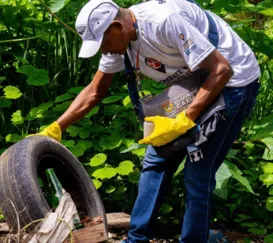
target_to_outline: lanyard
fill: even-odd
[[[136,60],[135,70],[137,83],[138,91],[141,91],[141,95],[144,97],[145,95],[142,88],[140,77],[140,72],[139,55],[139,40],[140,42],[139,38],[137,20],[136,20],[135,16],[131,10],[130,9],[130,13],[133,20],[133,24],[136,31],[137,36],[138,40],[138,47],[137,51]]]

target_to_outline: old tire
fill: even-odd
[[[107,231],[107,225],[105,211],[101,199],[88,174],[80,162],[74,157],[72,153],[61,144],[50,138],[43,136],[32,136],[21,141],[15,144],[5,151],[0,157],[0,203],[5,219],[15,233],[18,229],[18,223],[17,219],[19,216],[20,228],[38,219],[42,218],[51,210],[39,185],[38,177],[45,178],[44,171],[48,168],[54,168],[55,171],[64,188],[70,193],[77,207],[78,211],[91,217],[102,216]]]

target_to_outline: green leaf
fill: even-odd
[[[76,94],[76,95],[80,93],[84,88],[83,86],[76,86],[78,87],[73,87],[68,90],[69,93]]]
[[[269,234],[264,237],[264,241],[267,243],[273,243],[273,234]]]
[[[273,174],[262,174],[263,175],[260,175],[259,179],[264,182],[262,183],[268,187],[272,185],[273,185]]]
[[[136,150],[140,149],[145,148],[148,146],[146,145],[135,143],[133,143],[129,148],[122,151],[119,153],[125,153]]]
[[[273,151],[273,137],[266,137],[268,138],[264,138],[259,141],[261,141],[265,144],[270,151]]]
[[[67,101],[65,102],[57,105],[51,110],[54,112],[63,112],[68,109],[68,108],[72,102],[73,101]]]
[[[17,69],[17,72],[20,73],[26,74],[28,76],[27,81],[28,84],[31,85],[38,86],[42,86],[49,83],[49,80],[48,71],[44,69],[37,69],[30,65],[25,65]]]
[[[259,225],[259,223],[257,222],[244,222],[240,224],[242,225],[240,226],[245,227],[252,228],[260,226]]]
[[[265,0],[261,2],[260,1],[257,5],[257,8],[260,8],[258,9],[263,8],[269,8],[273,7],[273,2],[270,0]]]
[[[179,165],[176,171],[177,172],[175,172],[173,177],[175,177],[179,175],[183,170],[185,165],[186,159],[186,155],[183,160]]]
[[[43,103],[38,106],[39,110],[42,110],[39,112],[43,111],[42,112],[46,111],[53,106],[53,102],[51,101]]]
[[[131,138],[132,139],[124,138],[123,139],[122,143],[128,148],[135,142],[135,140]]]
[[[13,104],[12,103],[10,100],[3,97],[0,97],[0,108],[9,107]]]
[[[272,47],[273,41],[271,37],[267,35],[264,31],[258,30],[256,30],[253,28],[248,27],[244,26],[245,27],[237,28],[236,27],[236,31],[245,42],[251,47],[254,52],[260,52],[266,55],[271,58],[273,57],[273,52]]]
[[[24,118],[22,117],[21,110],[18,110],[12,114],[12,116],[11,120],[13,125],[19,125],[24,123]]]
[[[74,147],[75,145],[75,141],[73,140],[68,140],[70,141],[66,141],[64,145],[66,146],[64,147],[71,148],[69,147]]]
[[[81,129],[79,135],[80,138],[84,139],[88,138],[91,132],[89,128],[88,130],[88,127],[85,127]]]
[[[55,13],[61,10],[66,4],[70,2],[70,0],[50,0],[50,8],[53,13]]]
[[[78,140],[78,145],[82,144],[83,145],[87,148],[85,149],[87,149],[91,148],[93,144],[92,141],[86,140],[80,140],[79,142]]]
[[[131,172],[130,174],[129,172],[128,181],[129,181],[133,183],[138,183],[139,182],[140,174],[139,172]]]
[[[102,101],[103,104],[107,104],[116,102],[122,99],[122,96],[109,96],[111,97],[107,97],[104,99]]]
[[[249,141],[247,141],[244,146],[244,148],[245,148],[247,153],[250,154],[251,151],[252,153],[254,146],[255,146],[253,142]]]
[[[267,231],[265,228],[259,227],[261,228],[252,228],[248,229],[248,231],[254,234],[259,235],[264,235],[268,232]]]
[[[269,195],[273,195],[273,188],[272,186],[269,190]]]
[[[7,79],[6,78],[5,76],[0,76],[0,84]]]
[[[125,186],[121,186],[117,188],[116,193],[118,193],[122,194],[127,191],[127,187]]]
[[[54,102],[56,103],[65,101],[73,98],[75,96],[68,93],[65,94],[57,96]]]
[[[108,130],[107,128],[100,125],[94,124],[90,124],[92,125],[85,125],[83,129],[86,130],[88,130],[89,134],[92,132],[93,133],[103,133],[103,132]]]
[[[24,73],[22,74],[30,75],[34,72],[35,72],[36,69],[31,65],[23,65],[22,67],[17,69],[16,71],[19,73]]]
[[[230,159],[237,159],[237,157],[236,156],[239,151],[234,149],[230,149],[226,157]]]
[[[273,115],[268,115],[270,116],[263,117],[260,122],[259,124],[255,124],[253,128],[255,135],[250,139],[255,141],[255,140],[259,141],[261,139],[269,137],[273,132],[272,128],[273,124]]]
[[[102,186],[102,182],[96,179],[92,179],[92,181],[96,189],[98,189]]]
[[[242,176],[242,171],[238,169],[239,168],[235,165],[227,161],[224,162],[227,164],[227,165],[231,174],[232,174],[233,178],[237,180],[239,182],[244,186],[245,186],[247,190],[253,194],[255,194],[249,182],[246,178]]]
[[[263,164],[262,167],[264,173],[273,173],[273,163],[261,163]]]
[[[95,166],[93,167],[98,166],[104,164],[107,159],[107,155],[103,153],[98,153],[100,154],[96,154],[93,158],[90,159],[90,166]]]
[[[111,186],[106,189],[106,193],[110,194],[111,193],[115,191],[116,189],[116,187],[112,186]]]
[[[105,114],[103,115],[110,116],[115,115],[124,109],[119,105],[113,104],[111,105],[110,105],[105,108],[103,113]]]
[[[170,213],[172,210],[173,209],[171,205],[167,204],[163,204],[160,209],[160,212],[164,215]]]
[[[134,150],[133,149],[132,154],[134,154],[138,156],[140,158],[144,158],[146,150],[146,148],[140,148],[142,149]]]
[[[74,147],[70,147],[69,149],[74,155],[76,157],[82,156],[86,150],[86,147],[82,144],[77,143]]]
[[[93,125],[91,121],[89,120],[91,119],[86,118],[82,119],[79,123],[83,126],[81,127],[88,127],[88,128],[92,126],[90,125]]]
[[[219,197],[225,199],[227,199],[228,191],[227,185],[229,179],[232,175],[229,170],[228,166],[224,163],[223,163],[218,170],[216,174],[216,185],[214,193]]]
[[[273,8],[269,8],[271,9],[267,9],[259,11],[259,13],[265,15],[266,16],[273,17]]]
[[[53,102],[49,101],[50,102],[43,103],[41,104],[37,107],[32,108],[28,114],[26,118],[27,118],[28,121],[31,121],[35,119],[36,118],[42,118],[44,113],[47,111],[48,111],[49,108],[53,106]]]
[[[71,125],[73,126],[69,126],[66,130],[69,134],[71,137],[76,137],[78,135],[82,128],[75,126]]]
[[[10,99],[17,99],[22,96],[22,94],[19,89],[14,86],[7,86],[4,88],[4,92],[5,98]]]
[[[267,146],[264,151],[264,153],[262,157],[264,160],[271,160],[269,161],[273,160],[273,151],[268,149]]]
[[[34,107],[34,109],[33,107],[27,115],[26,118],[28,121],[31,121],[35,119],[35,118],[39,118],[43,117],[43,111],[38,108],[40,107]]]
[[[128,121],[126,121],[126,119],[119,117],[117,118],[115,118],[111,123],[109,127],[111,129],[115,131],[118,131],[122,129],[123,125],[127,125]]]
[[[266,206],[267,210],[272,212],[273,210],[273,197],[268,197],[266,201]]]
[[[98,113],[99,111],[99,107],[97,106],[95,106],[90,112],[85,115],[86,118],[89,118],[94,115]]]
[[[15,143],[21,140],[21,136],[17,134],[8,134],[5,138],[6,142]]]
[[[116,148],[119,147],[122,141],[120,137],[121,136],[115,135],[117,134],[113,134],[109,137],[110,136],[103,136],[101,140],[99,141],[99,145],[104,149],[111,150]]]
[[[132,108],[133,107],[129,96],[130,95],[126,96],[123,100],[123,106],[127,109]]]
[[[129,175],[129,173],[133,172],[134,165],[131,161],[127,160],[122,162],[121,162],[117,168],[115,169],[117,169],[117,173],[121,175]]]
[[[95,171],[95,172],[91,175],[97,179],[110,179],[115,176],[116,176],[117,172],[115,168],[111,168],[107,167],[106,168],[102,168]]]

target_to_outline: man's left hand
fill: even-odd
[[[61,129],[59,125],[55,120],[55,122],[46,127],[44,130],[39,133],[35,134],[28,135],[27,137],[38,135],[47,136],[52,138],[59,142],[61,142],[62,134],[62,133]]]
[[[152,122],[154,123],[155,127],[155,128],[151,135],[139,141],[139,145],[144,143],[149,144],[153,146],[161,146],[166,144],[172,141],[177,138],[181,135],[185,133],[190,129],[196,125],[191,119],[186,116],[185,111],[181,112],[183,113],[178,114],[175,118],[171,118],[159,116],[147,117],[146,116],[145,121]]]

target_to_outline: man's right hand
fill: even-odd
[[[62,134],[61,128],[60,128],[59,124],[55,121],[38,134],[39,135],[47,136],[52,138],[58,141],[59,142],[61,142]]]
[[[82,90],[62,116],[56,121],[47,127],[39,133],[28,136],[41,135],[50,137],[54,139],[60,143],[62,137],[62,133],[66,128],[86,115],[104,96],[108,90],[113,78],[114,74],[110,74],[104,73],[98,70],[92,82],[86,87]]]
[[[59,142],[61,142],[62,134],[61,128],[60,127],[58,123],[56,122],[54,122],[51,124],[42,131],[41,132],[36,134],[30,135],[28,136],[33,136],[38,135],[47,136],[52,138]]]

